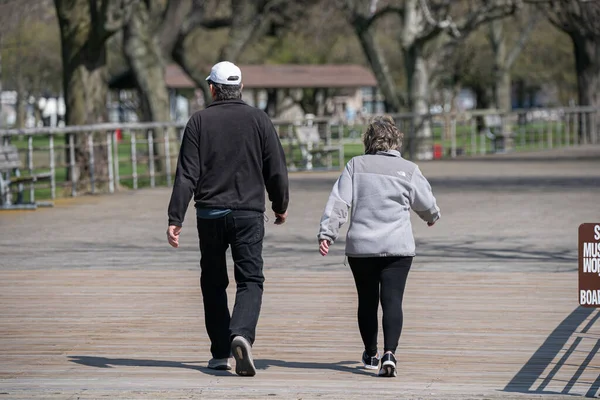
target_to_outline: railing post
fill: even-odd
[[[53,201],[56,197],[56,182],[55,159],[54,138],[54,134],[50,134],[49,138],[50,158],[51,190],[51,198]]]
[[[171,172],[171,168],[170,145],[170,140],[169,133],[170,131],[168,127],[163,127],[164,142],[165,150],[165,164],[166,178],[167,186],[170,187],[172,183]]]
[[[33,137],[34,136],[30,135],[27,137],[28,143],[28,151],[27,155],[28,169],[29,176],[33,176],[33,172],[34,168],[33,163]],[[30,184],[30,199],[29,197],[30,202],[34,203],[35,201],[35,188],[33,180]]]
[[[563,134],[562,125],[563,125],[560,120],[559,121],[556,125],[556,138],[557,144],[560,148],[563,142]]]
[[[471,136],[471,155],[475,155],[477,152],[477,135],[476,133],[477,129],[476,124],[476,120],[471,117],[471,122],[470,126]]]
[[[527,127],[526,123],[524,124],[519,125],[519,129],[521,138],[521,146],[524,150],[527,143]]]
[[[93,133],[88,133],[87,136],[89,156],[89,169],[91,189],[91,193],[95,195],[95,171],[94,167],[95,161],[94,156],[94,152]]]
[[[570,144],[570,140],[569,138],[570,132],[570,120],[568,111],[566,111],[565,114],[564,118],[565,132],[565,144],[567,148]]]
[[[138,184],[137,163],[136,134],[135,130],[132,130],[130,135],[131,151],[132,172],[133,184],[133,189],[137,189],[138,188]]]
[[[598,141],[597,120],[597,115],[598,111],[597,109],[591,112],[591,121],[592,127],[591,125],[592,143],[597,145]]]
[[[77,193],[77,180],[75,172],[76,165],[75,164],[75,149],[74,132],[69,135],[69,155],[70,161],[69,161],[71,173],[71,191],[72,197],[76,197]]]
[[[120,172],[119,168],[120,168],[119,162],[118,143],[117,130],[114,130],[112,135],[113,137],[113,158],[114,168],[113,170],[114,172],[115,190],[118,190],[120,185]]]
[[[113,161],[112,144],[111,140],[112,136],[111,132],[107,130],[106,135],[106,142],[108,170],[109,186],[109,193],[114,193],[115,186],[114,181]]]
[[[345,144],[341,136],[340,137],[340,133],[338,130],[338,137],[339,149],[338,153],[339,163],[339,169],[342,170],[345,168]],[[329,129],[331,130],[331,120],[330,120],[326,123],[329,125]]]
[[[149,158],[149,164],[150,184],[153,189],[155,186],[155,169],[154,150],[154,146],[153,135],[151,130],[147,130],[147,138]]]
[[[479,135],[480,139],[480,153],[481,155],[485,155],[486,153],[486,149],[487,145],[486,140],[486,136],[485,132],[481,131]]]
[[[589,114],[585,111],[581,111],[580,114],[580,120],[582,124],[580,131],[583,136],[583,144],[586,145],[589,143],[589,138],[587,129],[588,125],[587,121],[588,115]]]
[[[288,162],[292,161],[291,162],[290,168],[291,167],[295,166],[294,157],[293,158],[294,152],[294,129],[293,124],[288,124],[287,128],[287,140],[289,151],[289,158]],[[278,126],[279,129],[282,129],[282,126]]]
[[[326,146],[330,147],[332,142],[330,126],[328,122],[328,120],[325,124],[326,134]],[[327,156],[327,165],[328,169],[331,169],[333,165],[332,156],[328,151]]]
[[[454,117],[450,117],[450,124],[451,144],[451,156],[452,158],[456,158],[457,154],[457,148],[456,127],[456,120]]]

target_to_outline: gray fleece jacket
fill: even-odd
[[[398,151],[392,150],[371,155],[363,155],[352,158],[347,164],[342,174],[333,187],[321,220],[318,240],[325,239],[332,243],[337,239],[340,227],[347,221],[350,207],[350,223],[346,240],[346,256],[354,257],[401,256],[415,256],[415,245],[410,218],[410,209],[414,210],[423,221],[432,223],[438,220],[441,215],[429,183],[416,164],[402,158]]]

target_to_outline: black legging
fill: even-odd
[[[365,350],[369,356],[374,356],[377,352],[378,316],[378,306],[381,298],[383,314],[384,352],[390,351],[395,353],[401,333],[403,322],[402,302],[407,278],[412,262],[413,257],[380,257],[358,258],[349,257],[348,259],[355,281],[358,294],[358,323]]]

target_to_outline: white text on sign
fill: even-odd
[[[600,277],[600,242],[583,242],[583,274],[596,274]],[[600,290],[580,290],[580,305],[600,305]],[[594,230],[594,240],[600,240],[600,225],[595,225]]]

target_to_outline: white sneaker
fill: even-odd
[[[252,355],[251,348],[251,344],[244,337],[240,336],[236,336],[232,341],[231,349],[234,357],[236,361],[236,373],[241,376],[246,376],[250,377],[255,375],[256,371],[253,360]]]
[[[231,370],[232,368],[228,358],[217,359],[213,358],[208,362],[208,368],[216,370]]]

